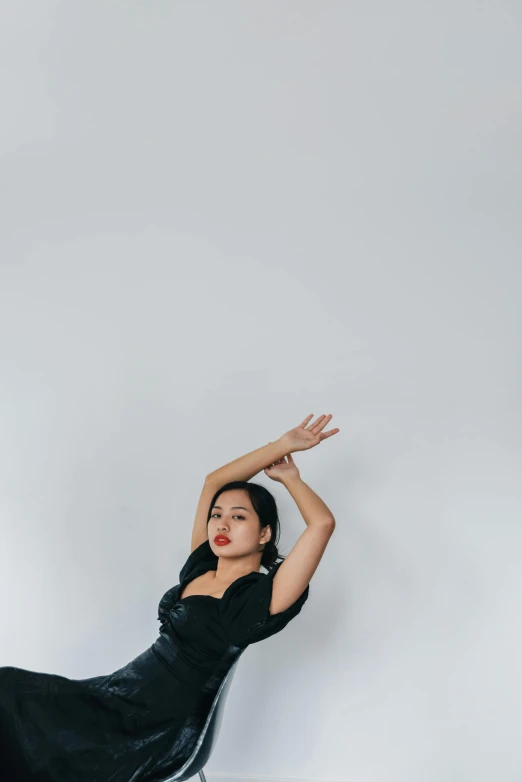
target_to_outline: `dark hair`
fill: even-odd
[[[278,548],[280,525],[275,498],[264,486],[246,481],[238,480],[227,483],[219,488],[212,498],[208,512],[207,525],[212,514],[212,509],[221,493],[228,490],[237,489],[243,489],[247,491],[251,502],[259,518],[261,528],[271,526],[271,538],[264,546],[261,561],[261,565],[269,570],[276,564],[277,560],[284,560],[285,556],[279,553]]]

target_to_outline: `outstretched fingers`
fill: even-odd
[[[327,424],[332,417],[332,414],[324,415],[320,416],[310,428],[310,431],[314,434],[318,434]]]
[[[313,418],[313,414],[311,414],[305,418],[298,428],[303,428],[315,435],[319,435],[321,441],[339,432],[339,427],[319,434],[330,421],[332,417],[332,414],[325,415],[325,414],[318,417],[314,423],[308,426],[309,422]]]
[[[341,430],[338,428],[334,428],[336,429],[330,430],[321,434],[320,437],[322,440],[327,438],[335,434]]]

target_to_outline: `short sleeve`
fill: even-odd
[[[275,565],[265,574],[255,572],[239,579],[226,591],[221,600],[221,616],[225,632],[232,643],[237,646],[242,647],[265,639],[281,631],[301,610],[309,595],[309,584],[304,590],[297,600],[286,610],[270,615],[269,610],[272,595],[273,581],[275,575],[282,561]]]
[[[163,596],[160,601],[158,607],[158,614],[157,619],[162,623],[167,620],[169,611],[173,608],[176,602],[176,598],[178,586],[177,584],[175,587],[171,587]]]

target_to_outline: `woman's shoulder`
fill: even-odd
[[[271,601],[274,577],[281,562],[268,569],[266,573],[254,571],[236,580],[226,591],[220,601],[220,611],[224,627],[230,641],[238,646],[244,646],[264,639],[282,630],[301,610],[309,595],[309,584],[296,601],[285,610],[272,615],[269,610]]]
[[[207,539],[193,550],[189,555],[180,571],[179,577],[180,583],[189,576],[192,571],[202,563],[217,564],[219,558],[212,550],[208,539]]]

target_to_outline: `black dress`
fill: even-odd
[[[237,579],[225,591],[221,598],[204,595],[179,596],[190,581],[209,570],[217,568],[218,558],[206,540],[190,554],[180,573],[180,582],[163,595],[158,608],[159,636],[151,646],[126,665],[112,673],[85,679],[70,679],[56,674],[40,673],[10,666],[0,668],[0,779],[7,782],[154,782],[179,769],[190,756],[205,721],[214,696],[230,666],[241,650],[282,630],[300,611],[309,594],[309,585],[294,604],[284,611],[269,615],[273,578],[280,564],[275,565],[266,574],[254,571]]]

